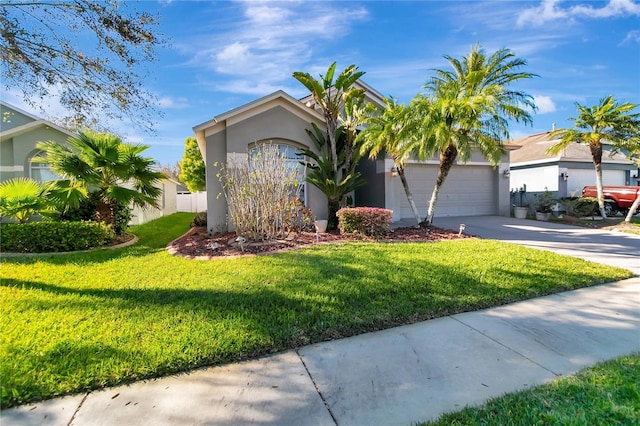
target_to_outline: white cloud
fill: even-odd
[[[538,108],[538,114],[545,114],[552,113],[556,111],[556,106],[551,97],[542,95],[534,95],[534,101]]]
[[[182,97],[176,98],[166,96],[164,97],[160,97],[157,102],[160,108],[169,109],[184,109],[190,107],[187,98]]]
[[[310,60],[323,45],[348,34],[355,23],[367,19],[369,13],[363,7],[348,3],[302,2],[239,2],[240,14],[226,30],[216,32],[214,36],[200,37],[191,48],[198,49],[190,63],[195,66],[203,64],[220,74],[229,76],[234,80],[227,83],[220,81],[208,87],[217,87],[225,91],[240,90],[236,93],[267,94],[258,92],[261,88],[282,87],[283,82],[290,78],[293,71],[311,68]],[[256,79],[260,81],[261,85],[255,84]]]
[[[560,0],[543,0],[539,6],[526,9],[518,14],[517,25],[521,27],[527,24],[531,24],[535,26],[540,26],[550,21],[565,20],[572,21],[576,18],[585,18],[598,19],[628,16],[635,16],[640,15],[640,5],[630,0],[611,0],[602,7],[598,8],[588,5],[581,4],[564,8],[560,5]]]
[[[633,43],[640,43],[640,31],[636,30],[631,30],[633,31],[628,32],[625,38],[620,44]]]

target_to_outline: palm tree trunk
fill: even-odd
[[[590,144],[590,149],[596,173],[596,183],[598,202],[600,213],[603,219],[607,218],[605,210],[603,190],[602,175],[602,144],[599,142]]]
[[[632,217],[636,211],[640,208],[640,194],[635,200],[631,207],[630,208],[625,218],[625,222],[629,223],[630,222]]]
[[[337,146],[335,134],[337,128],[337,124],[334,118],[329,114],[325,114],[326,123],[327,127],[327,132],[330,145],[330,152],[333,171],[337,180],[338,176],[338,165]]]
[[[408,201],[412,211],[416,220],[416,226],[420,228],[421,219],[417,208],[413,199],[413,197],[408,185],[404,171],[404,167],[396,164],[397,169]]]
[[[95,215],[95,220],[97,221],[113,227],[115,220],[113,210],[113,206],[111,203],[101,199],[99,199],[97,205]]]
[[[341,205],[341,200],[332,198],[328,198],[328,215],[327,230],[333,230],[338,228],[338,221],[336,213],[341,208],[340,203]]]
[[[426,220],[422,223],[427,226],[432,224],[433,220],[435,207],[438,197],[440,189],[457,157],[458,149],[453,145],[449,145],[440,155],[440,163],[436,183],[429,203]]]

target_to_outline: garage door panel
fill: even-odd
[[[490,215],[497,214],[498,207],[497,203],[496,172],[490,166],[454,166],[441,188],[435,212],[436,216]],[[438,172],[438,167],[433,165],[424,165],[412,164],[407,166],[406,171],[407,179],[415,201],[421,215],[425,215],[427,208],[427,203],[431,196]],[[403,190],[396,192],[397,199],[395,205],[400,207],[401,218],[409,218],[413,217],[412,213]]]

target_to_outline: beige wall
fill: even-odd
[[[0,151],[0,181],[7,180],[16,177],[29,176],[29,161],[39,151],[35,148],[37,143],[52,140],[63,145],[69,137],[69,135],[53,128],[44,125],[2,141]]]
[[[281,106],[277,105],[270,109],[230,125],[214,134],[208,134],[205,130],[206,156],[206,175],[208,206],[207,220],[209,232],[221,232],[227,230],[227,205],[222,192],[222,188],[216,175],[220,169],[214,167],[214,163],[226,163],[227,155],[232,153],[247,154],[251,146],[257,142],[265,142],[282,143],[306,148],[315,149],[305,129],[311,129],[311,124]],[[328,214],[326,198],[319,190],[307,183],[307,200],[308,206],[317,218],[326,218]],[[218,124],[221,129],[223,124]],[[315,124],[321,125],[319,121]]]
[[[160,188],[163,191],[158,200],[159,208],[150,207],[142,208],[136,206],[132,206],[132,218],[129,224],[132,225],[140,225],[163,216],[166,216],[177,212],[177,192],[176,183],[169,180],[162,180],[156,187]]]

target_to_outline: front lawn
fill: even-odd
[[[549,384],[494,399],[480,407],[466,408],[460,412],[446,414],[436,421],[422,424],[422,426],[503,425],[640,425],[640,354],[635,354],[599,364],[584,370],[574,376],[559,379]]]
[[[565,290],[630,277],[628,271],[495,241],[470,239],[430,243],[355,243],[324,245],[267,256],[205,261],[190,260],[168,255],[163,246],[186,230],[192,214],[176,214],[133,229],[140,239],[136,246],[109,251],[3,260],[0,275],[0,367],[2,407],[164,375],[196,367],[232,361],[288,349],[308,343],[337,338],[459,312],[478,309]]]

